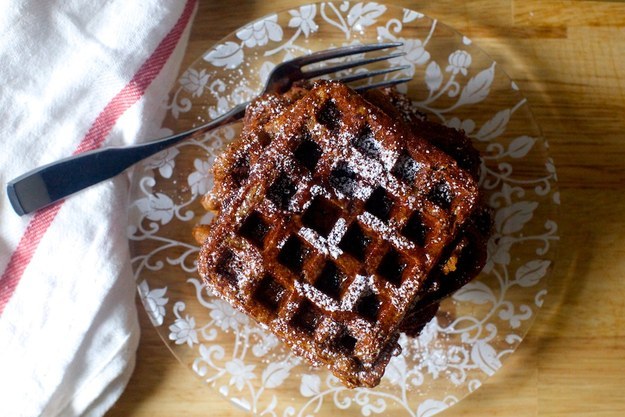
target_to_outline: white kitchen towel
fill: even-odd
[[[139,333],[134,301],[135,287],[130,269],[126,234],[128,177],[124,174],[35,214],[19,218],[12,210],[5,192],[6,182],[30,169],[75,153],[106,146],[125,144],[156,137],[164,114],[163,101],[177,74],[196,7],[196,0],[116,0],[100,1],[78,0],[5,0],[0,3],[0,178],[1,188],[0,211],[0,416],[102,416],[120,395],[132,372]]]

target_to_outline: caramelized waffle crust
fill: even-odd
[[[324,83],[315,87],[262,124],[265,138],[258,136],[258,130],[250,129],[247,134],[256,134],[260,148],[249,161],[238,185],[221,187],[231,191],[227,203],[218,205],[219,211],[202,246],[198,264],[200,273],[211,290],[270,329],[297,353],[316,365],[325,365],[348,386],[373,386],[378,383],[391,356],[397,352],[398,329],[406,314],[426,292],[424,283],[458,233],[469,219],[478,203],[477,183],[471,173],[460,168],[454,159],[410,131],[348,88],[338,83]],[[236,157],[253,154],[241,147]],[[231,179],[227,173],[221,179]]]

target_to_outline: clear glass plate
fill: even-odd
[[[190,233],[195,224],[209,221],[198,200],[212,187],[211,167],[215,157],[241,130],[238,123],[211,132],[197,140],[189,140],[137,166],[133,176],[128,233],[134,271],[145,308],[165,344],[181,362],[218,393],[247,410],[267,416],[320,415],[335,413],[431,416],[461,400],[496,372],[522,341],[544,299],[557,236],[557,209],[559,205],[555,168],[546,143],[521,92],[500,66],[468,39],[451,28],[416,11],[375,3],[328,2],[308,5],[264,17],[245,26],[214,45],[182,74],[167,100],[167,114],[162,133],[185,130],[214,117],[257,94],[271,69],[279,62],[313,51],[350,44],[401,40],[406,55],[383,65],[408,64],[410,69],[392,77],[413,75],[413,81],[400,87],[431,118],[466,131],[483,154],[481,184],[495,213],[487,265],[479,277],[449,298],[418,338],[401,337],[403,352],[389,364],[381,384],[374,389],[346,389],[324,369],[313,369],[289,354],[281,343],[246,317],[206,292],[197,276],[195,262],[198,249]]]

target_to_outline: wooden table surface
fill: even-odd
[[[559,254],[550,281],[550,292],[530,332],[511,360],[477,391],[439,416],[573,416],[620,417],[625,415],[625,199],[621,193],[625,191],[625,3],[602,1],[483,0],[479,1],[444,0],[415,2],[395,0],[397,4],[419,10],[457,29],[471,38],[504,68],[526,96],[547,139],[558,170],[562,206],[559,220],[560,234]],[[207,416],[241,416],[245,414],[205,386],[166,349],[140,306],[142,334],[135,373],[120,400],[106,416],[112,417]],[[228,1],[200,0],[183,69],[203,53],[207,40],[216,41],[243,24],[271,12],[301,4],[292,0],[262,0]]]

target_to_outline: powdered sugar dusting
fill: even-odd
[[[391,226],[383,222],[375,216],[368,212],[364,212],[357,217],[359,221],[366,225],[379,234],[382,238],[384,240],[392,244],[396,248],[408,251],[416,249],[414,244],[397,232],[397,226],[395,225]]]
[[[319,235],[318,233],[311,229],[306,227],[303,227],[299,230],[298,234],[314,247],[319,252],[326,256],[330,255],[330,251],[326,239]]]
[[[327,241],[329,251],[333,259],[337,259],[343,252],[338,246],[341,239],[345,233],[347,229],[347,224],[344,218],[339,218],[336,223],[329,235]]]
[[[298,293],[310,300],[317,305],[321,307],[326,311],[331,312],[342,311],[346,310],[335,300],[328,296],[324,294],[309,283],[301,281],[295,281],[295,287]]]

